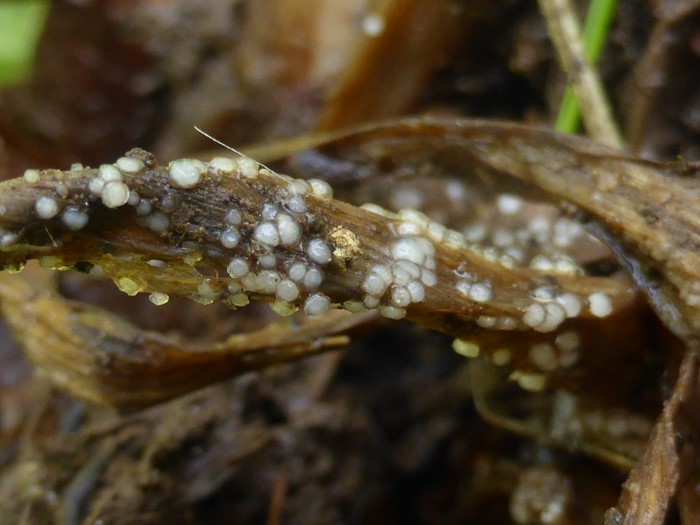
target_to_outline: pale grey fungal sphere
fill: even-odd
[[[193,159],[178,159],[170,163],[168,167],[168,172],[169,178],[172,184],[177,187],[186,189],[195,187],[200,181],[203,173],[206,169],[206,165],[201,161]]]
[[[234,257],[229,263],[227,267],[227,272],[231,278],[239,278],[243,277],[249,273],[250,267],[249,262],[247,259],[240,257]]]
[[[162,233],[166,232],[169,226],[169,220],[168,216],[161,212],[155,212],[146,217],[146,226],[153,231],[157,233]]]
[[[91,179],[88,185],[89,191],[94,194],[99,195],[101,194],[105,184],[105,182],[101,177],[96,177]]]
[[[277,263],[277,256],[273,253],[270,253],[262,255],[258,258],[258,264],[261,268],[268,269],[272,269],[276,267]]]
[[[130,192],[128,186],[122,182],[118,181],[109,181],[104,187],[101,194],[101,198],[104,205],[109,208],[117,208],[127,203],[130,195]]]
[[[84,212],[75,207],[69,207],[62,213],[61,219],[65,226],[69,229],[75,231],[82,229],[83,227],[87,225],[89,219],[88,215]]]
[[[225,218],[226,222],[234,226],[239,226],[242,221],[242,215],[239,209],[233,207],[227,214]]]
[[[280,281],[277,285],[276,290],[276,295],[279,300],[286,302],[291,302],[297,299],[299,295],[299,290],[297,286],[293,281],[286,279]]]
[[[235,248],[238,244],[241,238],[241,236],[238,230],[234,228],[228,228],[220,234],[220,241],[222,245],[226,248]]]
[[[287,204],[286,202],[287,207],[291,212],[296,213],[305,213],[308,209],[305,199],[300,195],[294,195],[288,199]]]
[[[423,263],[426,257],[426,253],[423,245],[418,238],[405,237],[394,243],[392,247],[392,256],[398,260],[406,260],[419,265]]]
[[[44,219],[49,219],[54,217],[58,214],[59,210],[58,204],[55,199],[47,196],[43,196],[36,200],[35,209],[37,214],[39,218]]]
[[[260,242],[264,244],[272,247],[277,246],[280,242],[280,238],[279,233],[275,225],[269,222],[264,222],[259,224],[255,230],[254,237]]]
[[[314,267],[310,267],[306,273],[303,279],[303,284],[307,289],[311,290],[319,287],[322,283],[324,278],[324,273],[319,269]]]
[[[307,254],[312,261],[321,264],[328,264],[332,259],[332,252],[330,246],[326,242],[321,239],[314,239],[309,242],[307,249]]]
[[[289,266],[288,273],[289,277],[294,281],[301,281],[304,277],[307,271],[306,265],[300,262],[295,262]]]
[[[331,301],[324,293],[313,293],[307,297],[304,303],[304,310],[306,314],[311,316],[320,315],[327,312],[331,306]]]
[[[288,214],[282,213],[277,216],[278,228],[281,244],[286,245],[296,244],[300,239],[302,234],[301,226]]]

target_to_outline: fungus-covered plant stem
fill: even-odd
[[[583,113],[584,123],[591,137],[600,142],[609,146],[620,149],[623,143],[619,131],[616,126],[599,77],[587,58],[581,35],[580,27],[574,10],[569,0],[539,0],[540,8],[545,19],[560,62],[570,84],[582,107],[587,108]]]

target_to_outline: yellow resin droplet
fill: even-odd
[[[460,339],[455,339],[452,344],[452,348],[459,354],[465,357],[470,358],[474,358],[478,357],[480,351],[480,347],[473,343]]]
[[[270,308],[277,314],[284,317],[291,315],[297,311],[298,311],[298,307],[286,302],[282,301],[275,301],[270,304]]]
[[[142,290],[142,286],[132,279],[128,277],[120,277],[115,280],[115,283],[119,290],[125,293],[130,296],[135,296]]]

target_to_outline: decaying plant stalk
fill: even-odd
[[[280,176],[250,160],[215,159],[208,164],[184,159],[159,168],[151,156],[137,149],[113,164],[94,169],[76,168],[70,171],[27,172],[24,178],[6,182],[1,195],[4,267],[19,267],[29,258],[39,258],[45,267],[98,265],[126,294],[149,292],[154,303],[164,302],[172,293],[206,303],[224,299],[233,307],[245,306],[252,298],[269,301],[274,311],[286,316],[301,308],[309,315],[325,315],[332,304],[353,313],[378,309],[385,318],[406,318],[460,338],[497,343],[514,330],[526,332],[525,343],[533,338],[554,340],[559,329],[575,330],[634,305],[636,295],[625,281],[563,273],[555,277],[496,260],[455,232],[412,210],[396,214],[376,208],[363,209],[332,199],[328,184]],[[103,352],[89,352],[90,370],[100,369],[94,360],[107,363],[108,377],[118,376],[127,355],[140,355],[142,335],[124,327],[112,328],[111,347]],[[138,398],[139,388],[129,382],[127,398],[107,397],[100,386],[92,390],[63,372],[54,377],[84,395],[116,405]],[[149,391],[148,380],[144,383],[144,400],[156,401],[181,392],[179,388],[170,391],[160,370],[150,381],[159,385],[160,393]],[[47,366],[58,352],[30,352],[34,360]],[[85,328],[84,340],[105,340],[98,328]],[[167,345],[161,343],[153,350],[169,363]],[[18,329],[23,321],[9,312]],[[59,367],[80,362],[70,357]],[[252,367],[238,366],[232,374]],[[546,296],[533,300],[533,294]]]

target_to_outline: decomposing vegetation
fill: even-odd
[[[73,116],[57,117],[66,129],[35,123],[34,133],[56,144],[39,155],[11,113],[0,119],[11,150],[1,161],[9,176],[0,185],[0,306],[9,330],[36,371],[33,376],[6,337],[0,488],[0,523],[287,523],[474,523],[643,525],[698,522],[697,463],[700,345],[700,179],[696,162],[666,156],[692,151],[680,130],[657,140],[648,123],[658,124],[654,91],[629,112],[628,151],[620,147],[595,71],[584,67],[581,84],[592,81],[591,101],[602,111],[584,117],[594,140],[555,132],[546,126],[460,116],[492,91],[489,82],[517,91],[505,70],[537,80],[551,60],[537,6],[522,2],[497,3],[433,1],[330,2],[309,18],[311,2],[290,0],[174,2],[174,19],[166,19],[156,1],[81,6],[58,5],[49,16],[45,41],[55,46],[39,52],[35,82],[6,91],[0,104],[29,104],[58,57],[85,46],[102,58],[84,63],[72,76],[98,100],[114,77],[140,77],[117,101],[131,113],[115,111],[109,120],[130,129],[114,158],[105,159],[104,131],[98,126],[66,150]],[[650,18],[612,27],[627,53],[644,54],[639,71],[683,67],[668,35],[694,40],[688,23],[700,4],[672,7],[660,2],[646,48],[631,49]],[[512,38],[509,65],[469,69],[457,56],[492,39],[491,28],[506,28]],[[202,141],[191,125],[198,123],[230,143],[257,142],[242,155]],[[502,109],[535,111],[539,101],[495,102],[485,116],[517,118]],[[77,40],[67,31],[81,16],[106,30]],[[553,36],[562,6],[556,2],[540,2]],[[583,50],[574,46],[561,62],[570,75]],[[184,107],[158,122],[163,100]],[[160,46],[170,39],[184,51],[174,58]],[[578,36],[555,36],[559,48]],[[441,94],[448,87],[464,107]],[[620,54],[610,67],[629,67]],[[188,18],[192,33],[177,33]],[[123,58],[136,47],[140,60]],[[587,86],[573,88],[585,101]],[[111,56],[117,69],[103,72]],[[299,33],[279,32],[297,23]]]

